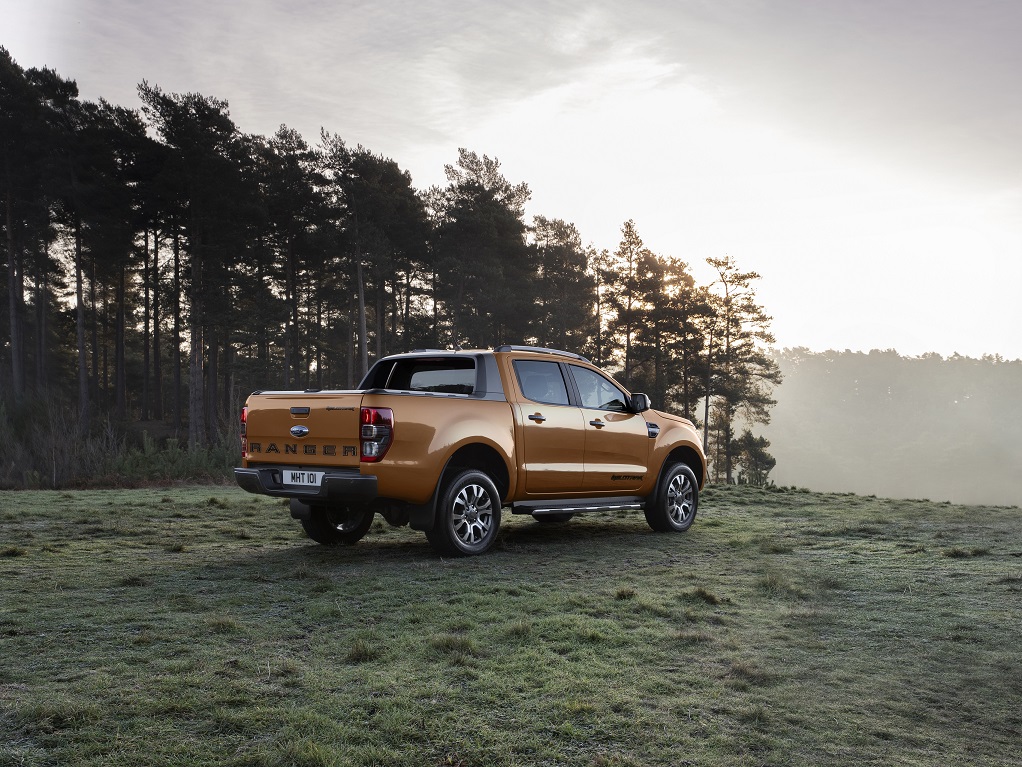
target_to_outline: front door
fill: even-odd
[[[651,442],[644,415],[629,412],[627,394],[609,379],[590,369],[571,364],[570,369],[579,393],[585,435],[583,488],[589,492],[617,492],[625,494],[638,489],[645,480]]]

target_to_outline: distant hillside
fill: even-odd
[[[770,477],[779,485],[796,485],[818,490],[852,491],[863,494],[1010,505],[1022,504],[1022,360],[1006,361],[995,356],[978,359],[955,356],[946,359],[936,354],[910,359],[892,351],[812,353],[804,349],[786,349],[775,354],[785,380],[775,391],[777,403],[769,426],[761,428],[778,463]]]

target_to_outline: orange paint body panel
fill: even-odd
[[[486,445],[502,457],[512,477],[517,476],[514,433],[511,409],[508,402],[490,401],[468,402],[458,399],[411,395],[367,394],[363,401],[366,406],[392,407],[395,414],[394,441],[383,461],[373,464],[362,464],[362,472],[377,476],[379,495],[418,504],[426,503],[432,496],[448,459],[461,448],[473,444]]]
[[[575,355],[517,348],[511,351],[419,352],[384,358],[375,365],[358,391],[256,392],[247,401],[241,468],[235,472],[240,485],[251,491],[299,499],[311,505],[387,502],[416,507],[433,503],[449,466],[481,467],[492,477],[505,504],[524,501],[621,496],[652,496],[657,490],[661,471],[669,457],[690,466],[700,489],[705,481],[705,460],[698,434],[689,420],[650,409],[640,394],[636,398],[590,363]],[[383,411],[381,426],[367,426],[359,419],[364,407]],[[382,456],[374,462],[364,459],[376,452]]]

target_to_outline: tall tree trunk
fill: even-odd
[[[269,372],[269,339],[266,326],[266,323],[260,323],[256,329],[257,337],[257,358],[259,363],[258,370],[259,374],[263,376],[268,376]],[[257,279],[257,284],[263,284],[263,272],[261,263],[257,263],[256,273]]]
[[[36,315],[36,373],[35,386],[37,391],[44,392],[48,389],[48,363],[47,340],[48,276],[45,262],[49,245],[44,238],[40,244],[41,248],[34,261],[34,299]]]
[[[76,330],[78,365],[79,431],[84,434],[87,430],[90,419],[90,397],[89,376],[86,355],[85,301],[84,301],[81,226],[80,216],[76,212],[75,221],[75,278],[76,300]]]
[[[628,258],[628,280],[626,284],[627,295],[626,310],[627,319],[625,327],[625,357],[622,383],[627,387],[630,385],[631,365],[631,346],[633,329],[632,324],[634,319],[632,313],[633,291],[632,283],[634,282],[634,255],[630,247]]]
[[[400,288],[396,273],[391,279],[390,310],[391,326],[386,351],[390,353],[398,350],[398,346],[397,342],[398,336],[399,318],[401,303],[401,299]]]
[[[727,412],[723,426],[724,461],[725,467],[725,480],[728,485],[733,484],[733,432],[732,421],[733,415]]]
[[[358,306],[359,328],[359,344],[361,368],[359,376],[364,377],[368,371],[368,364],[367,323],[364,290],[362,260],[358,260],[357,265],[357,284]]]
[[[159,233],[154,225],[153,234],[152,298],[153,365],[153,388],[152,417],[157,420],[162,420],[164,414],[163,407],[163,393],[160,309],[160,288]]]
[[[230,355],[230,322],[223,313],[219,313],[208,321],[207,330],[210,339],[207,360],[207,430],[211,441],[216,444],[220,444],[222,436],[221,426],[226,423],[227,409],[229,401],[229,380],[231,368]],[[219,285],[217,289],[225,296],[230,296],[230,269],[225,260],[220,266]],[[220,387],[221,380],[224,384],[222,391]]]
[[[440,348],[439,335],[439,311],[437,297],[437,289],[438,275],[435,268],[432,273],[431,285],[432,313],[432,326],[433,348]]]
[[[285,289],[289,312],[289,319],[285,334],[285,388],[297,387],[299,379],[298,328],[298,305],[296,279],[296,272],[294,262],[293,244],[289,236],[285,261]]]
[[[721,351],[724,363],[723,370],[726,381],[730,382],[728,389],[733,392],[734,382],[734,376],[732,340],[732,320],[731,303],[728,296],[725,296],[725,305],[724,345]],[[732,420],[734,416],[734,405],[730,394],[722,406],[725,412],[724,433],[724,448],[726,484],[732,484],[732,449],[733,431]]]
[[[205,367],[205,402],[204,419],[206,426],[206,435],[208,443],[213,444],[219,442],[219,394],[218,390],[219,372],[220,346],[219,329],[208,323],[204,331],[204,337],[208,339]]]
[[[125,298],[126,266],[122,263],[119,268],[118,279],[115,295],[115,361],[114,385],[115,391],[115,412],[119,421],[125,419],[127,410],[126,382],[125,323]]]
[[[376,295],[376,320],[375,358],[380,359],[383,355],[384,341],[384,337],[386,333],[386,315],[384,307],[384,281],[381,273],[381,269],[377,268],[375,291]]]
[[[690,360],[686,340],[682,340],[682,405],[683,409],[682,414],[687,419],[692,420],[690,396],[690,382],[689,368]]]
[[[175,434],[179,435],[183,427],[182,362],[181,346],[182,342],[181,329],[181,275],[180,252],[180,233],[176,222],[174,228],[173,250],[174,264],[174,316],[173,320],[174,370],[173,378],[174,386],[174,422]]]
[[[654,392],[658,398],[657,403],[659,407],[667,409],[666,394],[666,387],[664,383],[663,362],[664,355],[663,344],[663,334],[657,330],[655,336],[656,340],[654,366]]]
[[[189,384],[188,433],[189,450],[196,450],[205,446],[205,429],[203,399],[203,345],[201,325],[192,320],[190,325]],[[192,311],[195,311],[194,305]]]
[[[306,332],[302,343],[298,346],[305,349],[301,355],[302,361],[302,371],[303,389],[312,388],[312,363],[314,356],[314,348],[318,339],[318,328],[310,327]],[[298,294],[306,296],[305,315],[308,321],[312,312],[313,292],[311,286],[313,275],[307,268],[303,273],[304,281]]]
[[[412,283],[413,275],[410,265],[405,277],[405,285],[404,300],[402,310],[402,319],[401,323],[403,344],[402,342],[401,351],[406,352],[410,351],[409,324],[410,308],[412,289]]]
[[[713,350],[713,330],[711,324],[707,352],[707,362],[706,375],[703,434],[703,445],[704,453],[708,455],[709,406],[710,408],[712,374]]]
[[[320,371],[319,388],[326,386],[337,388],[333,374],[335,367],[335,357],[332,343],[326,340],[335,338],[336,320],[337,314],[324,299],[323,332],[323,338],[319,351],[321,362]]]
[[[234,362],[235,351],[231,341],[229,331],[224,330],[226,334],[222,344],[222,363],[220,367],[220,375],[222,386],[218,399],[220,405],[219,409],[218,428],[224,424],[230,424],[236,408],[234,388],[235,381]]]
[[[324,318],[323,309],[324,309],[322,296],[317,294],[316,303],[316,325],[315,329],[316,337],[315,351],[316,373],[316,388],[322,389],[324,382],[323,359],[323,331],[322,333]]]
[[[21,304],[18,294],[18,256],[14,236],[13,211],[13,192],[11,188],[11,175],[9,150],[5,143],[4,151],[5,177],[8,181],[5,199],[5,209],[8,273],[8,294],[12,373],[12,390],[16,404],[20,403],[24,396],[24,384],[23,355],[21,336],[21,318],[19,308]]]
[[[109,350],[110,328],[109,289],[105,286],[102,292],[103,302],[101,343],[102,355],[102,387],[104,407],[109,408],[110,400],[109,396],[110,390],[110,369]]]
[[[192,229],[190,238],[191,254],[190,317],[189,400],[189,450],[196,450],[206,445],[206,432],[204,400],[203,355],[203,336],[202,259],[202,243],[197,234],[198,226],[193,214]]]
[[[451,334],[451,344],[454,349],[460,349],[459,328],[462,304],[465,286],[465,278],[462,273],[458,282],[458,288],[451,312],[452,323]]]
[[[144,227],[143,258],[143,277],[142,281],[143,293],[143,364],[142,395],[140,411],[140,421],[146,421],[150,420],[150,380],[151,364],[150,355],[151,351],[150,282],[149,237],[149,229]]]
[[[100,387],[100,377],[99,314],[96,287],[97,278],[96,271],[96,259],[94,254],[90,261],[89,286],[89,304],[91,308],[90,328],[92,357],[91,362],[91,391],[97,398],[101,398]]]
[[[356,311],[354,305],[355,301],[353,297],[349,296],[348,326],[347,341],[347,355],[346,388],[351,390],[354,386],[354,371],[356,348],[356,328],[355,321]]]

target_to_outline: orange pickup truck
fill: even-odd
[[[577,513],[626,509],[642,510],[653,531],[687,531],[695,518],[706,462],[697,432],[689,420],[651,409],[647,395],[630,393],[580,355],[539,347],[501,346],[492,351],[420,351],[381,358],[355,390],[269,391],[252,393],[242,412],[242,466],[234,471],[239,485],[250,492],[290,498],[290,511],[313,540],[326,545],[353,544],[366,534],[377,512],[391,524],[423,531],[434,548],[444,555],[475,555],[489,550],[498,532],[502,508],[546,522],[564,522]]]

